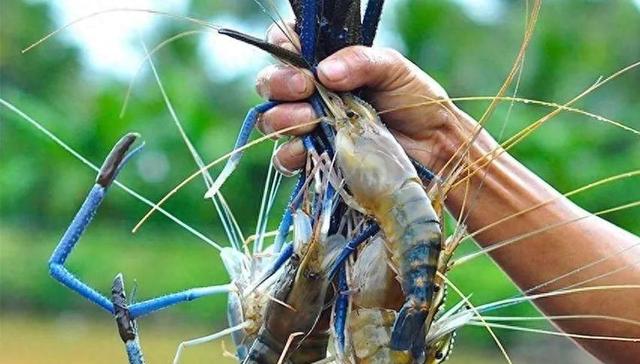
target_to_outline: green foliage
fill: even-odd
[[[155,202],[196,168],[168,114],[155,82],[145,66],[136,84],[125,117],[118,117],[128,83],[89,71],[82,66],[81,51],[59,36],[24,55],[19,51],[54,28],[51,10],[41,2],[7,2],[2,5],[0,64],[1,96],[24,110],[97,165],[119,137],[129,130],[141,132],[148,146],[123,172],[121,180]],[[2,224],[0,291],[2,308],[39,311],[82,310],[94,312],[91,307],[47,277],[46,260],[93,181],[94,173],[6,109],[0,109],[0,210]],[[216,253],[157,213],[137,237],[126,233],[149,208],[114,188],[97,217],[97,223],[70,259],[71,269],[103,291],[107,291],[113,276],[122,270],[131,288],[135,277],[141,299],[191,286],[221,283],[227,279]],[[564,103],[587,88],[601,75],[606,76],[640,59],[637,36],[640,32],[640,11],[629,1],[563,1],[545,3],[523,69],[517,96]],[[503,12],[495,22],[478,22],[456,2],[409,0],[398,3],[393,24],[387,24],[403,41],[407,56],[441,83],[452,96],[494,96],[511,67],[520,46],[524,25],[524,4],[500,0]],[[259,100],[253,90],[253,74],[222,81],[209,75],[195,38],[185,38],[160,51],[154,58],[165,86],[190,138],[208,162],[230,150],[244,113]],[[560,191],[569,191],[601,178],[640,168],[640,146],[637,135],[581,115],[559,114],[510,152]],[[248,236],[254,229],[271,144],[263,144],[246,153],[242,166],[222,189]],[[639,70],[630,71],[574,105],[640,129]],[[465,292],[473,292],[476,303],[511,296],[517,291],[487,257],[451,275]],[[168,210],[226,246],[220,225],[210,204],[202,199],[204,188],[200,180],[189,185],[165,205]],[[505,139],[551,110],[545,107],[503,102],[486,125],[493,135]],[[592,212],[640,199],[637,179],[607,185],[574,197],[578,203]],[[191,14],[236,15],[267,27],[269,19],[257,10],[252,2],[192,2]],[[171,315],[193,319],[222,320],[225,298],[219,297],[171,310]],[[633,233],[640,233],[640,212],[637,208],[605,216]],[[153,45],[176,33],[194,27],[164,19],[148,43]],[[479,118],[489,101],[460,102],[462,108]],[[270,225],[273,229],[292,181],[285,182]],[[144,179],[157,172],[166,163],[167,173],[156,180]],[[521,315],[531,313],[531,307],[506,312]]]

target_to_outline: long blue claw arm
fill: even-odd
[[[64,267],[66,260],[95,215],[109,188],[121,169],[132,156],[139,151],[141,147],[128,151],[139,136],[135,134],[128,134],[119,141],[105,160],[97,177],[96,183],[93,187],[55,249],[49,261],[49,270],[52,277],[64,285],[111,314],[118,315],[118,307],[115,307],[111,300],[83,282]],[[181,302],[190,301],[202,297],[229,291],[229,285],[216,286],[195,288],[141,302],[131,306],[128,312],[132,319]]]
[[[125,344],[126,349],[129,361],[130,364],[144,364],[144,359],[137,332],[137,326],[135,320],[131,316],[127,306],[127,302],[125,294],[123,278],[121,273],[115,277],[112,287],[112,293],[111,300],[114,307],[114,313],[120,337]]]
[[[371,46],[376,35],[378,25],[380,21],[384,0],[368,0],[367,5],[363,19],[362,29],[363,41],[363,45],[367,46]]]
[[[299,176],[296,184],[289,199],[288,203],[279,226],[277,234],[275,238],[273,251],[277,253],[281,250],[284,243],[288,235],[291,226],[293,222],[292,212],[298,206],[294,200],[302,188],[305,182],[305,178],[303,172]]]
[[[356,250],[358,246],[369,238],[373,236],[378,233],[380,229],[379,225],[374,223],[370,223],[363,231],[352,239],[347,244],[340,253],[336,260],[334,265],[331,270],[330,277],[334,276],[349,256]]]
[[[252,131],[255,126],[260,115],[261,114],[269,110],[278,104],[277,102],[269,101],[254,107],[247,114],[243,122],[234,147],[234,151],[246,145]],[[244,153],[243,151],[237,151],[230,156],[219,176],[217,177],[212,186],[205,194],[205,198],[209,198],[213,197],[224,183],[237,167]]]
[[[113,306],[109,299],[84,283],[76,277],[63,266],[66,260],[71,251],[75,246],[81,235],[94,216],[97,209],[104,197],[105,188],[97,184],[91,190],[89,194],[59,243],[49,261],[49,272],[52,277],[64,285],[105,310],[110,313],[113,313]]]
[[[180,292],[169,294],[134,304],[129,307],[129,310],[132,318],[137,318],[182,302],[187,302],[204,297],[228,292],[233,289],[231,285],[227,284],[223,285],[220,285],[204,287],[199,287],[193,288]]]
[[[318,39],[318,26],[317,22],[318,16],[318,3],[314,0],[302,0],[300,5],[301,7],[301,19],[298,19],[298,29],[301,45],[301,52],[305,60],[311,65],[315,65]],[[311,96],[309,100],[317,117],[321,117],[325,116],[324,110],[320,96],[316,93]],[[321,121],[321,130],[325,135],[329,142],[329,144],[333,144],[333,133],[327,124]],[[332,158],[333,156],[331,145],[327,145],[327,151]],[[315,67],[311,71],[315,73]]]
[[[299,27],[298,31],[300,36],[301,48],[301,53],[308,64],[315,64],[315,60],[317,40],[317,29],[318,3],[314,0],[301,0],[301,19],[297,19]]]
[[[144,357],[138,340],[133,340],[125,343],[128,358],[130,364],[145,364]]]
[[[338,274],[338,295],[334,307],[334,329],[339,350],[344,353],[345,341],[345,330],[349,301],[349,295],[346,293],[349,288],[347,282],[345,266],[342,266]]]
[[[64,263],[91,221],[104,198],[106,191],[130,156],[140,150],[139,148],[127,153],[139,135],[131,133],[121,138],[106,159],[98,175],[96,182],[58,244],[48,262],[50,275],[59,282],[109,313],[114,313],[114,307],[110,300],[83,282],[64,267]]]

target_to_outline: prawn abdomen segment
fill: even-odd
[[[408,274],[417,269],[428,268],[433,278],[441,249],[441,232],[439,219],[429,200],[428,196],[419,182],[409,180],[391,196],[392,203],[387,202],[383,205],[391,206],[388,210],[376,216],[386,237],[388,246],[392,253],[392,261],[397,268],[402,280],[406,280]]]
[[[408,350],[411,346],[413,339],[422,332],[422,328],[428,315],[435,288],[434,281],[437,268],[438,259],[441,249],[441,234],[440,223],[427,195],[420,183],[410,179],[399,189],[394,193],[392,200],[396,203],[384,214],[380,214],[379,221],[392,253],[392,260],[397,271],[406,300],[395,323],[391,342],[391,347],[395,350]]]

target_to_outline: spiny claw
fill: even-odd
[[[235,30],[224,28],[218,30],[219,34],[228,36],[235,39],[263,50],[281,60],[289,63],[294,66],[302,68],[309,68],[310,66],[300,55],[280,46],[266,42],[266,41],[254,37]]]
[[[124,291],[124,285],[122,273],[119,273],[114,279],[112,287],[112,301],[114,308],[114,313],[120,336],[124,343],[135,339],[136,337],[135,324],[129,313],[127,306],[126,297]]]
[[[223,170],[213,183],[211,187],[207,191],[204,196],[205,200],[213,197],[217,194],[219,190],[236,168],[238,164],[238,162],[230,160],[225,166]]]
[[[127,160],[129,156],[133,155],[141,146],[133,150],[131,153],[127,154],[132,145],[141,136],[136,133],[128,133],[119,140],[108,155],[100,169],[96,182],[103,187],[108,187],[115,179],[119,171]]]

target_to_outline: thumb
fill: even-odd
[[[411,64],[402,55],[393,49],[383,48],[372,48],[361,46],[352,46],[340,50],[319,63],[317,68],[319,81],[330,89],[337,91],[350,91],[363,86],[374,88],[380,91],[391,91],[402,87],[408,80],[407,74],[409,73],[407,64]]]

